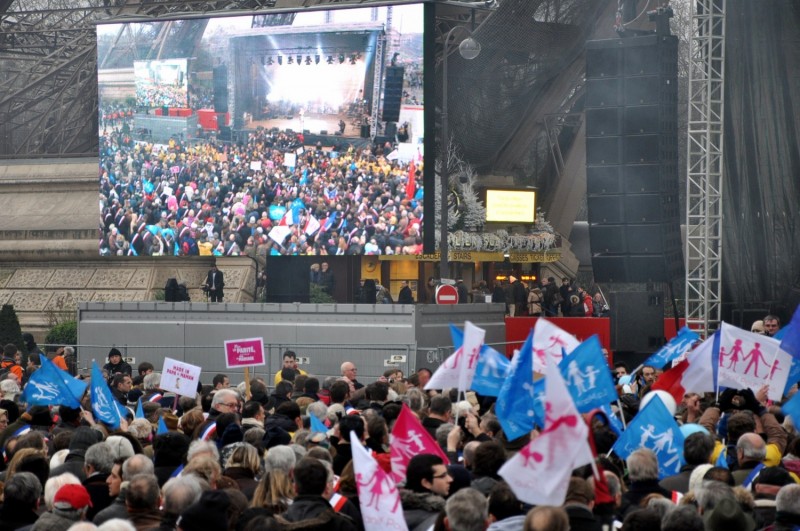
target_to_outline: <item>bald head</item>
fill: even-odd
[[[766,444],[761,436],[755,433],[750,432],[742,435],[737,442],[737,454],[740,464],[744,461],[762,461],[766,456]]]
[[[342,376],[348,378],[352,380],[355,379],[356,366],[351,362],[347,361],[342,363],[340,368]]]

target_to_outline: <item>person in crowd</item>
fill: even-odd
[[[130,376],[132,375],[132,367],[122,359],[122,353],[117,348],[113,348],[109,351],[108,358],[108,362],[103,366],[103,370],[106,374],[108,379],[110,380],[117,374],[124,374]]]
[[[527,303],[528,293],[524,284],[516,277],[512,275],[510,278],[512,292],[513,310],[512,312],[510,307],[511,316],[524,316],[527,312]]]
[[[593,511],[595,499],[595,491],[585,479],[574,476],[570,478],[565,500],[563,507],[567,514],[571,531],[602,531],[602,526],[599,520],[594,517]]]
[[[490,523],[488,515],[488,504],[485,495],[471,488],[465,488],[460,490],[448,499],[445,506],[445,515],[444,522],[445,528],[451,531],[485,531]]]
[[[351,394],[365,386],[357,380],[357,367],[353,362],[347,361],[340,366],[341,379],[350,385]]]
[[[357,527],[352,519],[341,513],[337,513],[323,496],[328,485],[328,472],[324,465],[317,459],[307,457],[300,460],[293,469],[293,478],[296,495],[288,510],[281,517],[281,521],[292,523],[292,529],[307,531],[357,531]]]
[[[207,275],[204,287],[207,290],[210,302],[223,302],[224,294],[224,275],[222,271],[220,271],[215,262],[212,266]]]
[[[679,473],[665,478],[659,482],[659,486],[668,491],[674,491],[684,494],[689,491],[689,480],[694,469],[703,464],[709,463],[714,449],[714,439],[706,433],[698,432],[690,435],[684,439],[684,458],[686,465],[682,466]]]
[[[419,454],[410,459],[406,472],[406,482],[405,487],[400,489],[400,493],[405,519],[409,529],[425,529],[432,526],[439,514],[445,507],[445,498],[449,495],[450,486],[453,481],[441,457],[429,454]]]
[[[764,317],[763,321],[763,325],[767,336],[772,337],[780,330],[780,326],[781,322],[779,317],[771,314]]]
[[[282,369],[290,369],[294,370],[298,374],[303,375],[307,375],[307,372],[299,368],[298,364],[297,355],[294,351],[288,350],[283,353],[282,362]],[[277,371],[275,375],[274,380],[274,384],[277,385],[281,381],[282,377],[281,371]]]
[[[411,289],[407,280],[403,280],[401,283],[401,288],[398,297],[398,304],[414,304],[413,293]]]

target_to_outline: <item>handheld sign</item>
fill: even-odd
[[[192,396],[196,393],[201,371],[201,367],[193,365],[169,358],[165,358],[161,379],[161,389],[165,391],[170,391],[180,395],[187,395]]]
[[[248,339],[242,339],[225,341],[226,366],[228,369],[240,367],[247,367],[267,364],[263,346],[263,338],[250,338]]]

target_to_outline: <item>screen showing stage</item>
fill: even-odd
[[[424,43],[426,8],[422,3],[402,5],[167,21],[108,23],[97,27],[98,58],[101,218],[100,255],[113,256],[420,254],[422,249],[425,156]]]
[[[136,106],[142,108],[153,108],[161,106],[172,107],[188,107],[188,94],[187,89],[188,71],[186,59],[167,59],[169,60],[145,61],[134,61],[133,71],[135,80],[136,100]]]

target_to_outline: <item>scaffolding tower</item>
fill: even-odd
[[[726,0],[696,0],[693,16],[693,32],[690,48],[688,139],[688,153],[686,239],[686,297],[685,308],[686,324],[705,337],[717,329],[721,321],[722,287],[722,234],[723,160],[725,24]]]

